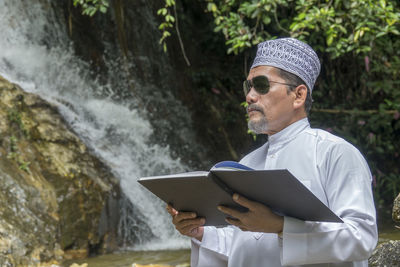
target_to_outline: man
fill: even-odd
[[[277,215],[264,205],[250,201],[236,194],[232,198],[250,211],[242,213],[225,207],[218,207],[221,211],[234,218],[226,220],[233,226],[220,228],[202,226],[205,222],[205,218],[197,218],[195,213],[179,212],[168,205],[167,209],[177,230],[182,234],[192,238],[191,266],[211,267],[224,266],[234,267],[243,266],[321,266],[368,266],[368,259],[377,243],[376,215],[371,188],[371,175],[367,163],[357,149],[342,139],[322,130],[310,128],[307,118],[307,113],[311,106],[311,93],[316,79],[320,71],[320,63],[316,54],[307,44],[292,38],[283,38],[259,43],[256,56],[247,79],[244,83],[244,89],[248,106],[249,128],[255,132],[268,134],[268,142],[243,158],[240,162],[254,169],[287,169],[308,188],[345,223],[311,222]],[[291,196],[282,196],[291,200]]]

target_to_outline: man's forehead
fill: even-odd
[[[256,76],[263,75],[267,76],[267,77],[279,75],[278,68],[271,66],[262,65],[255,67],[250,70],[248,77],[250,79]]]

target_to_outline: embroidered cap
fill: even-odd
[[[316,53],[310,46],[303,42],[293,38],[280,38],[278,39],[265,41],[258,44],[257,53],[251,68],[263,65],[275,67],[282,69],[296,75],[304,81],[312,93],[313,86],[320,72],[320,62]]]

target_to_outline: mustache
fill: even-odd
[[[263,109],[257,105],[255,104],[251,104],[249,105],[248,105],[246,109],[246,110],[248,114],[250,110],[253,111],[257,111],[263,114],[264,114]]]

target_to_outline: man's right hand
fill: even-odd
[[[205,219],[197,217],[196,213],[192,212],[179,212],[172,207],[171,205],[167,205],[167,210],[169,214],[170,214],[172,218],[172,222],[177,230],[183,235],[185,235],[189,237],[193,237],[201,241],[203,236],[204,230],[203,226],[205,223]]]

